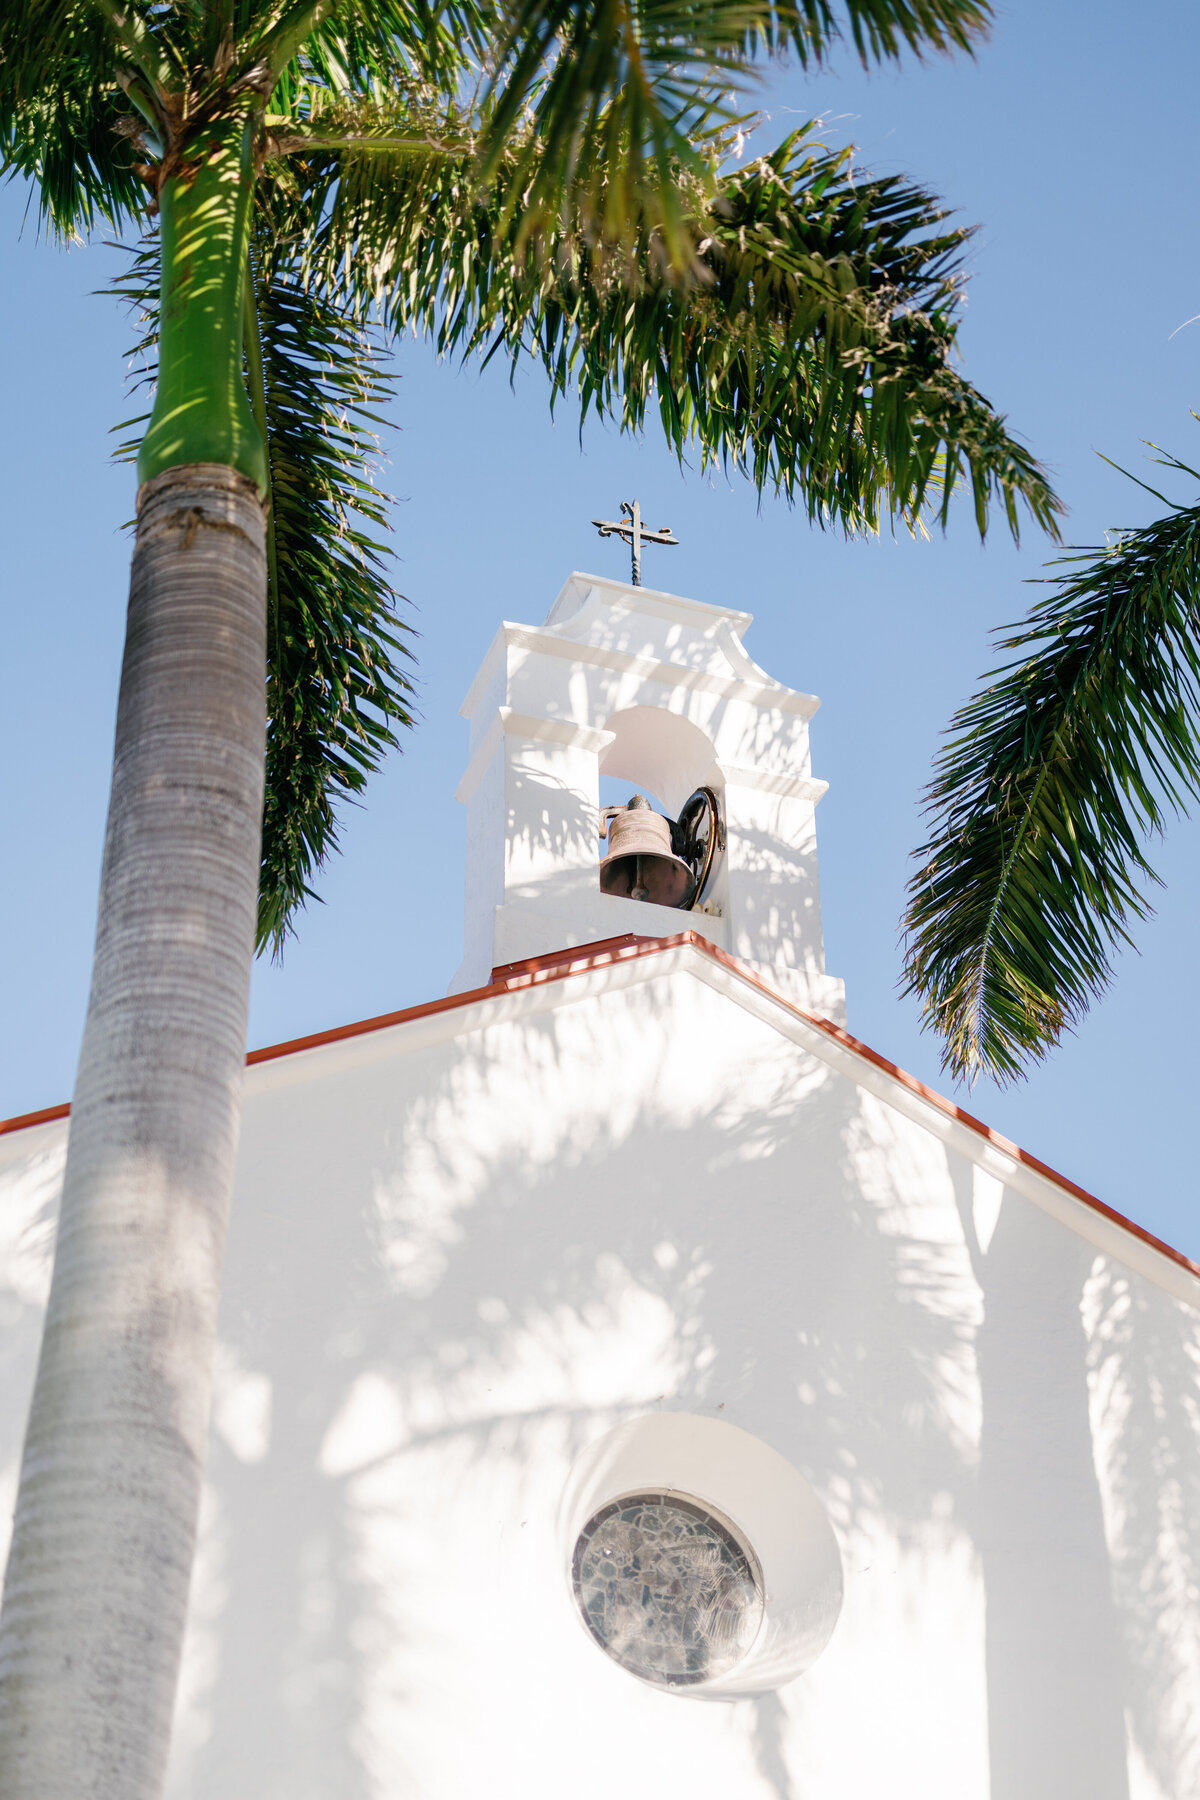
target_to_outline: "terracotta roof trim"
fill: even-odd
[[[70,1112],[70,1103],[62,1103],[57,1105],[13,1117],[0,1122],[0,1135],[31,1128],[67,1118]]]
[[[684,947],[693,948],[766,994],[770,999],[883,1072],[918,1097],[989,1143],[1004,1155],[1038,1175],[1199,1279],[1200,1266],[1083,1188],[1026,1151],[835,1024],[795,1005],[735,958],[690,929],[667,937],[644,937],[628,934],[495,967],[489,985],[248,1052],[246,1065],[253,1066],[464,1007],[517,990],[558,982],[587,971]],[[70,1104],[62,1104],[0,1121],[0,1136],[68,1118]]]

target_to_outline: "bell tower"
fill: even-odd
[[[820,702],[774,680],[752,661],[741,642],[752,615],[578,572],[568,579],[542,626],[502,623],[461,709],[470,724],[469,765],[456,793],[468,812],[465,956],[450,991],[486,985],[492,968],[544,953],[626,934],[656,938],[692,929],[808,1009],[840,1022],[844,1012],[844,985],[824,972],[814,811],[827,785],[811,776],[808,723]],[[648,890],[634,878],[601,889],[601,864],[624,845],[684,855],[702,811],[715,840],[702,881],[649,890],[683,894],[683,905],[631,896]],[[620,777],[657,799],[670,819],[613,821],[609,842],[601,842],[600,776]]]

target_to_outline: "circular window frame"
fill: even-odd
[[[693,1689],[708,1681],[727,1679],[752,1655],[766,1617],[766,1587],[761,1562],[745,1532],[712,1502],[678,1488],[658,1485],[637,1487],[612,1497],[589,1516],[577,1536],[571,1558],[571,1586],[575,1612],[590,1640],[616,1665],[649,1687],[668,1690]],[[757,1610],[753,1637],[741,1648],[740,1653],[715,1676],[708,1670],[671,1674],[654,1673],[619,1655],[597,1630],[584,1603],[580,1567],[586,1549],[604,1522],[613,1514],[634,1503],[667,1505],[696,1515],[704,1525],[715,1525],[745,1560],[754,1588]]]
[[[572,1632],[581,1634],[612,1670],[676,1700],[731,1701],[778,1691],[804,1673],[823,1652],[835,1629],[844,1598],[844,1575],[837,1540],[825,1504],[797,1468],[766,1441],[729,1422],[702,1415],[674,1411],[640,1415],[597,1436],[576,1455],[562,1494],[557,1522],[562,1603],[574,1620]],[[640,1677],[607,1652],[584,1621],[574,1589],[574,1555],[581,1532],[598,1512],[624,1495],[671,1493],[694,1503],[730,1528],[738,1543],[752,1550],[762,1577],[763,1618],[752,1646],[730,1670],[701,1681],[673,1685]]]

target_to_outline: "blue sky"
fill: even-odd
[[[646,554],[646,582],[756,614],[746,647],[774,676],[823,698],[813,732],[815,772],[831,783],[818,815],[828,968],[846,979],[851,1030],[943,1092],[935,1041],[920,1033],[915,1003],[899,999],[896,933],[922,789],[942,728],[989,662],[988,630],[1023,613],[1048,547],[1030,531],[1017,552],[997,525],[981,549],[964,508],[945,539],[843,542],[739,484],[680,470],[653,432],[641,443],[549,413],[540,381],[437,364],[423,344],[400,345],[385,482],[395,494],[395,578],[418,634],[421,722],[344,827],[343,846],[282,965],[257,968],[249,1038],[260,1045],[441,994],[460,957],[464,818],[452,795],[466,757],[459,703],[500,619],[540,620],[571,569],[623,573],[625,553],[589,527],[636,492],[648,518],[670,520],[682,547]],[[1200,309],[1200,262],[1195,219],[1197,13],[1174,0],[1144,0],[1134,30],[1127,4],[1013,0],[975,61],[938,61],[865,77],[847,54],[818,79],[773,71],[764,141],[819,113],[833,141],[855,141],[863,166],[905,173],[936,190],[977,233],[962,346],[965,370],[1053,470],[1078,544],[1150,516],[1154,503],[1099,459],[1099,450],[1145,474],[1143,438],[1200,460],[1199,323],[1177,330]],[[69,1096],[86,997],[127,581],[133,476],[110,463],[109,427],[133,411],[122,390],[130,322],[103,297],[114,256],[101,246],[66,253],[41,243],[15,187],[0,191],[6,277],[0,303],[5,397],[3,591],[9,652],[2,717],[7,868],[0,895],[0,1117]],[[1002,1093],[986,1085],[955,1097],[985,1120],[1181,1249],[1200,1258],[1191,1115],[1196,1103],[1200,823],[1181,822],[1155,854],[1166,886],[1107,1000],[1026,1084]]]

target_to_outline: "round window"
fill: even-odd
[[[754,1553],[737,1538],[728,1524],[697,1502],[673,1493],[650,1492],[621,1497],[594,1514],[578,1537],[573,1558],[574,1592],[590,1634],[618,1663],[643,1679],[666,1686],[693,1684],[724,1674],[740,1661],[754,1642],[764,1613],[761,1574]]]

